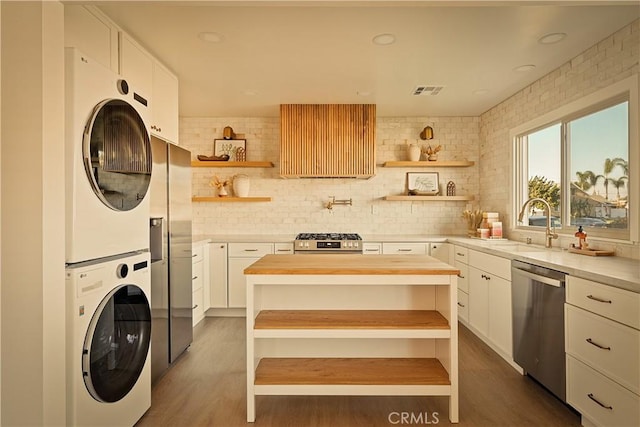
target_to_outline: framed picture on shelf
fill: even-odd
[[[437,195],[439,192],[438,172],[407,172],[407,187],[409,195]]]
[[[246,139],[214,139],[214,156],[229,155],[229,161],[246,161]]]

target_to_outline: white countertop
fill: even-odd
[[[514,259],[539,265],[564,272],[570,275],[607,284],[616,287],[640,293],[640,260],[612,256],[608,257],[595,257],[571,253],[564,249],[555,248],[549,249],[535,245],[526,245],[520,242],[507,240],[498,242],[486,241],[459,236],[417,235],[365,234],[361,236],[364,242],[425,242],[440,243],[447,242],[510,259]],[[246,242],[293,242],[295,235],[268,235],[263,234],[259,235],[250,234],[244,235],[213,235],[193,236],[194,245],[209,242],[241,243]]]

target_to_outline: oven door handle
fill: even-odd
[[[564,282],[559,280],[539,275],[522,270],[515,268],[513,270],[514,273],[545,284],[556,287],[563,287]]]

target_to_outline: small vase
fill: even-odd
[[[248,197],[249,193],[250,185],[250,180],[248,176],[244,174],[239,174],[234,176],[233,183],[233,191],[237,197]]]
[[[228,193],[225,187],[223,185],[218,191],[218,197],[227,197],[228,195]]]
[[[421,151],[420,147],[416,144],[410,144],[408,148],[408,156],[410,161],[420,161]]]
[[[437,154],[430,154],[432,155],[428,155],[428,161],[437,161],[438,157]]]

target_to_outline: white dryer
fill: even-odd
[[[65,48],[65,98],[66,120],[65,124],[66,214],[66,263],[70,264],[149,248],[149,197],[145,197],[148,192],[152,165],[150,139],[145,117],[148,113],[148,101],[135,92],[135,83],[127,81],[76,49]]]
[[[150,357],[151,323],[150,296],[150,256],[147,251],[135,254],[75,264],[66,269],[67,327],[67,425],[82,426],[133,426],[151,406],[151,380]]]

